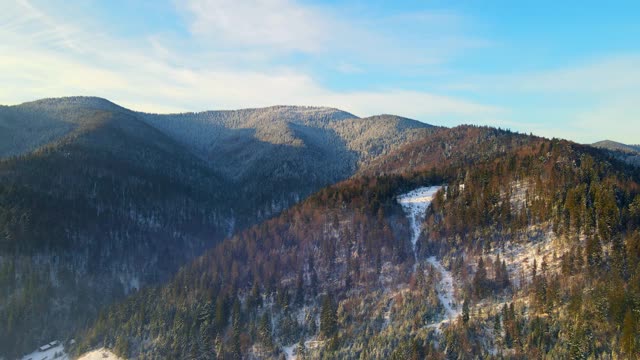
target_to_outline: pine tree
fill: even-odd
[[[487,272],[485,267],[483,258],[480,257],[478,264],[476,273],[473,280],[473,285],[476,296],[481,299],[486,296],[487,290]]]
[[[501,266],[501,271],[502,275],[501,284],[502,289],[508,288],[510,286],[511,282],[509,276],[509,274],[506,263],[503,259]]]
[[[304,281],[303,272],[299,270],[298,275],[296,282],[295,304],[298,306],[302,306],[304,303]]]
[[[315,298],[318,292],[318,277],[316,272],[315,269],[314,263],[313,256],[310,255],[308,259],[308,266],[310,277],[310,288],[312,296]]]
[[[592,272],[596,271],[600,266],[602,262],[602,249],[600,241],[597,236],[588,236],[585,250],[587,259],[587,265],[589,266],[589,270]]]
[[[266,348],[271,349],[273,345],[272,336],[271,324],[271,320],[268,313],[265,311],[261,317],[258,326],[258,336],[259,340]]]
[[[328,293],[323,300],[321,312],[320,317],[320,330],[322,337],[329,338],[335,334],[337,330],[337,319],[336,310],[332,296]]]
[[[215,319],[215,324],[216,328],[219,333],[223,331],[227,324],[227,316],[225,300],[223,295],[219,294],[216,300]]]
[[[634,355],[638,355],[637,351],[638,349],[636,345],[636,339],[638,332],[637,323],[633,314],[629,308],[626,312],[623,323],[621,339],[620,342],[621,342],[622,350],[626,356],[630,359],[632,359]]]
[[[304,340],[304,338],[301,338],[299,342],[297,347],[296,352],[297,359],[304,360],[305,360],[309,357],[308,356]]]
[[[470,315],[469,302],[467,297],[464,298],[462,309],[462,320],[466,327],[467,323],[468,324],[470,317]]]

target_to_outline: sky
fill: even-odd
[[[604,139],[637,144],[640,140],[640,1],[397,1],[191,0],[0,0],[0,104],[11,105],[42,98],[81,95],[100,96],[134,110],[158,113],[245,108],[275,105],[307,105],[336,107],[362,117],[385,113],[400,115],[443,127],[464,124],[488,125],[550,137],[561,137],[586,144]]]

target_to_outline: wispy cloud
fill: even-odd
[[[393,87],[380,90],[332,90],[305,71],[285,66],[244,66],[250,57],[261,59],[260,50],[253,56],[254,46],[279,47],[283,50],[317,51],[327,23],[323,21],[323,11],[281,0],[260,2],[253,7],[246,3],[239,5],[234,2],[195,0],[189,2],[189,9],[194,12],[192,29],[197,35],[232,43],[237,42],[252,49],[245,51],[233,49],[221,50],[214,45],[212,50],[195,52],[200,59],[193,59],[193,53],[181,54],[173,40],[155,36],[124,40],[105,35],[84,36],[93,32],[70,19],[56,19],[45,14],[26,0],[12,9],[23,19],[19,27],[0,27],[0,69],[11,69],[0,73],[0,82],[13,85],[0,88],[0,97],[4,103],[14,103],[42,97],[82,94],[102,96],[138,110],[157,112],[248,107],[279,104],[318,105],[339,107],[363,116],[385,112],[431,120],[438,116],[471,117],[496,116],[502,109],[457,98]],[[66,46],[60,47],[43,46],[51,39],[40,39],[41,32],[49,34]],[[359,71],[357,67],[343,63],[342,71]],[[240,67],[235,60],[239,56],[245,57]],[[203,40],[197,37],[196,44]]]
[[[638,106],[640,102],[640,56],[636,53],[626,53],[605,56],[565,66],[520,73],[470,76],[461,81],[445,85],[446,89],[460,93],[481,94],[485,97],[496,99],[496,104],[510,108],[518,107],[517,111],[512,111],[510,122],[518,129],[531,129],[539,134],[551,137],[565,137],[586,143],[608,138],[637,144],[640,131],[640,113]]]
[[[442,86],[449,90],[472,91],[504,91],[524,93],[562,93],[591,94],[624,91],[637,89],[640,82],[640,54],[634,53],[609,55],[563,66],[523,72],[474,74],[466,76],[460,81],[452,81]]]
[[[217,43],[221,42],[233,46],[262,46],[286,50],[294,50],[308,52],[317,51],[327,40],[327,34],[331,28],[328,16],[323,15],[320,9],[301,5],[289,0],[256,0],[246,1],[224,0],[189,0],[176,2],[177,6],[184,9],[190,24],[191,31],[196,35],[211,39]]]
[[[333,106],[364,116],[382,113],[393,113],[443,125],[470,123],[494,125],[550,136],[563,136],[585,142],[604,137],[637,143],[633,136],[640,132],[637,105],[640,101],[640,55],[633,53],[606,56],[565,66],[512,74],[451,70],[450,63],[476,49],[496,46],[493,42],[473,35],[468,18],[452,12],[425,12],[357,15],[361,9],[344,8],[340,13],[330,6],[318,6],[289,0],[237,1],[215,0],[187,0],[173,3],[189,31],[118,35],[103,20],[60,12],[53,13],[37,0],[20,0],[3,5],[0,22],[0,103],[9,104],[50,96],[85,95],[103,96],[132,109],[154,112],[194,111],[212,109],[226,109],[284,104]],[[330,83],[329,77],[355,79],[354,83]],[[630,130],[621,135],[620,127]]]

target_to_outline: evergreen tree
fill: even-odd
[[[467,325],[469,321],[470,317],[470,315],[469,302],[467,297],[464,298],[462,309],[462,320],[465,325]]]
[[[296,353],[297,359],[303,360],[307,360],[308,358],[307,350],[305,345],[304,338],[301,338],[297,346]]]
[[[629,359],[631,359],[636,355],[640,355],[638,352],[638,348],[636,344],[636,338],[638,335],[637,323],[631,309],[628,309],[626,312],[623,323],[622,331],[621,340],[620,339],[622,349]]]
[[[227,324],[227,319],[226,302],[224,296],[221,294],[219,294],[216,300],[215,319],[215,325],[218,332],[222,332]]]
[[[335,334],[337,330],[337,311],[332,296],[328,293],[324,298],[322,305],[320,316],[320,329],[321,335],[325,338],[329,338]]]
[[[304,279],[303,272],[299,270],[296,282],[295,304],[298,306],[302,306],[304,303]]]
[[[273,345],[272,337],[271,322],[268,312],[265,311],[261,317],[258,326],[258,337],[260,342],[268,349],[272,349]]]
[[[480,257],[478,264],[476,273],[474,277],[473,282],[474,291],[478,299],[482,299],[487,293],[487,272],[485,267],[483,258]]]

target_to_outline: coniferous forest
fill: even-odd
[[[401,154],[390,155],[416,162],[412,167],[429,170],[407,171],[404,164],[391,161],[399,170],[387,165],[384,176],[358,176],[320,191],[275,218],[229,238],[178,272],[168,285],[146,289],[101,313],[77,351],[108,344],[123,356],[183,358],[281,358],[285,346],[293,346],[302,358],[594,358],[635,358],[638,353],[638,311],[640,304],[639,172],[598,151],[561,140],[546,140],[488,128],[469,127],[445,130],[436,135],[451,152],[443,152],[444,161]],[[419,185],[448,184],[436,196],[426,218],[414,261],[405,218],[395,197]],[[426,259],[435,255],[453,275],[459,316],[447,320],[437,285],[440,275]],[[460,146],[469,149],[469,154],[482,154],[482,160],[455,153]],[[405,151],[416,152],[416,145],[412,144]]]
[[[640,355],[640,169],[610,150],[488,127],[466,126],[439,128],[392,116],[362,119],[334,109],[283,107],[215,113],[183,114],[173,118],[133,112],[99,98],[68,98],[2,108],[0,114],[14,120],[35,118],[53,135],[19,153],[3,153],[0,174],[0,356],[14,359],[55,338],[63,341],[72,356],[103,347],[126,359],[242,359],[265,358],[332,359],[528,359],[637,359]],[[403,194],[428,186],[439,186],[421,217],[411,218],[399,200]],[[218,136],[210,144],[205,129]],[[416,220],[418,241],[411,243]]]

